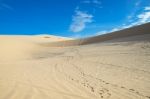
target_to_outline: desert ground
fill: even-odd
[[[100,43],[96,43],[83,45],[73,46],[53,46],[44,43],[50,42],[66,40],[68,38],[63,38],[39,36],[0,36],[0,99],[150,99],[150,34],[144,34],[142,35],[137,35],[118,39],[105,41]]]

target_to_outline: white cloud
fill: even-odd
[[[124,29],[132,27],[138,25],[143,24],[149,22],[150,22],[150,7],[145,7],[142,13],[139,14],[134,17],[133,15],[134,19],[136,16],[137,20],[129,24],[128,25],[124,24],[121,26],[117,28],[114,28],[108,31],[106,31],[106,30],[95,33],[96,35],[109,33]],[[130,17],[131,17],[131,16],[130,15]],[[130,18],[129,17],[129,19],[130,19]]]
[[[85,0],[81,2],[84,3],[91,4],[89,3],[97,4],[101,4],[101,1],[99,0]]]
[[[99,0],[93,0],[93,3],[97,4],[101,4],[101,1]]]
[[[142,24],[150,21],[150,7],[145,7],[144,12],[143,12],[137,16],[139,20],[139,24]]]
[[[132,18],[137,19],[135,20],[129,24],[127,26],[125,23],[122,27],[121,25],[119,29],[123,29],[132,27],[138,25],[143,24],[149,22],[150,22],[150,7],[145,7],[141,13],[131,17]]]
[[[96,33],[96,35],[100,35],[108,33],[108,31],[104,30],[105,31],[100,31]]]
[[[121,28],[117,27],[119,28],[114,28],[110,30],[105,30],[97,32],[96,35],[100,35],[109,33],[121,30]]]
[[[145,10],[150,10],[150,7],[145,7]]]
[[[138,13],[139,14],[136,13],[137,11],[128,16],[127,15],[128,22],[121,26],[120,25],[120,29],[128,28],[138,25],[143,24],[149,22],[150,22],[150,6],[148,6],[144,7],[142,10],[141,8],[142,12]]]
[[[70,26],[70,31],[75,32],[79,32],[85,29],[87,23],[91,23],[92,21],[93,16],[92,15],[85,12],[83,12],[78,10],[74,11],[77,13],[73,16],[72,23]]]
[[[143,11],[141,11],[143,12],[139,14],[134,16],[129,16],[129,20],[130,18],[134,18],[137,19],[132,22],[128,24],[124,24],[116,28],[110,29],[112,30],[108,30],[106,31],[107,30],[101,31],[100,31],[94,34],[97,35],[104,34],[113,32],[124,29],[132,27],[138,25],[143,24],[149,22],[150,22],[150,7],[145,7]]]
[[[86,0],[82,1],[82,3],[87,4],[91,4],[95,6],[95,7],[102,8],[102,5],[100,4],[102,4],[100,0]]]
[[[114,32],[120,30],[120,28],[114,28],[109,32]]]
[[[143,13],[139,15],[138,16],[140,24],[141,23],[145,23],[149,21],[150,21],[150,12],[147,12]]]

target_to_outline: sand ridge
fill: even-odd
[[[121,38],[116,39],[105,42],[89,44],[84,45],[63,47],[53,46],[48,42],[53,40],[51,36],[50,38],[39,36],[34,37],[22,36],[1,36],[0,39],[0,99],[150,99],[150,48],[150,42],[149,40],[150,36],[147,32],[141,35],[137,35]]]

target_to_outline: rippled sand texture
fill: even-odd
[[[24,36],[18,37],[4,36],[0,37],[0,99],[150,99],[150,33],[141,35],[123,38],[100,43],[89,44],[80,46],[58,47],[49,46],[44,44],[43,40],[51,39],[53,38],[49,38],[35,37],[34,41],[32,37],[28,37]]]

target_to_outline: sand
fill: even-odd
[[[0,99],[150,99],[150,34],[141,34],[143,35],[138,35],[107,41],[99,43],[89,44],[77,46],[60,47],[52,46],[44,43],[60,40],[53,39],[53,37],[33,36],[1,36],[0,39]],[[66,40],[65,38],[61,40]]]

